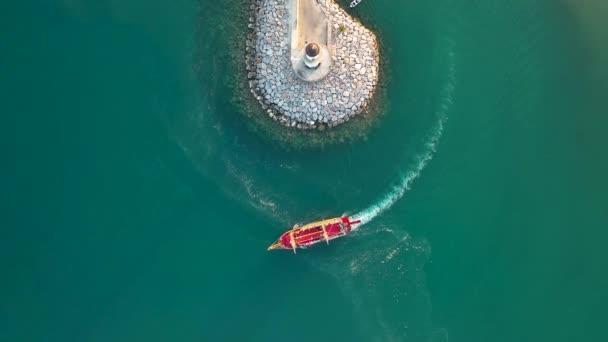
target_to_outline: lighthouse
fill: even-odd
[[[309,69],[316,69],[320,66],[321,55],[322,51],[319,45],[315,43],[308,43],[305,48],[305,55],[303,59],[305,66]]]

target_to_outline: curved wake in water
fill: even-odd
[[[406,174],[401,176],[398,184],[393,187],[385,196],[376,203],[352,216],[356,220],[361,220],[359,227],[368,223],[388,209],[404,196],[404,195],[411,187],[412,182],[421,175],[422,171],[433,157],[436,151],[438,143],[443,133],[444,127],[447,120],[447,113],[453,101],[453,96],[455,85],[455,67],[453,61],[453,53],[448,54],[452,63],[449,64],[448,81],[444,89],[444,99],[438,112],[439,119],[436,127],[425,146],[426,146],[425,152],[418,156],[415,167]]]
[[[395,203],[404,196],[405,192],[410,190],[412,182],[419,177],[421,173],[433,156],[436,151],[437,144],[442,134],[444,124],[447,118],[445,115],[439,122],[438,127],[428,143],[426,144],[427,148],[426,152],[417,158],[418,160],[414,169],[401,177],[399,183],[392,188],[381,200],[353,216],[355,220],[362,220],[361,225],[368,223],[376,217],[391,207]]]

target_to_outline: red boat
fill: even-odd
[[[295,252],[295,248],[307,248],[319,242],[324,241],[328,243],[329,241],[346,235],[350,232],[353,225],[362,223],[360,220],[351,221],[349,217],[342,217],[336,218],[310,223],[299,227],[297,226],[281,235],[275,243],[268,247],[268,250],[279,249],[291,249]]]

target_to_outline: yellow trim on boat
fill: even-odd
[[[331,224],[341,222],[341,217],[337,217],[339,218],[334,218],[321,221],[313,222],[297,228],[290,230],[290,232],[296,230],[305,230],[320,226],[324,226],[328,224]]]
[[[293,249],[295,249],[297,246],[297,242],[295,241],[294,234],[293,230],[291,231],[290,232],[290,243]]]
[[[327,243],[329,240],[328,235],[326,229],[325,230],[325,225],[322,225],[323,235],[323,236]]]
[[[275,243],[270,246],[269,246],[267,250],[271,250],[275,249],[279,247],[281,247],[281,246],[280,242],[276,242],[278,243]]]

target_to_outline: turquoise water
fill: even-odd
[[[3,174],[0,304],[0,341],[232,341],[305,340],[398,341],[569,341],[602,340],[608,293],[608,258],[604,246],[608,239],[608,165],[605,98],[608,89],[607,6],[600,1],[515,1],[509,2],[364,0],[352,13],[378,32],[387,64],[385,111],[363,140],[311,149],[292,149],[252,128],[232,98],[240,96],[233,86],[239,77],[230,61],[240,59],[229,44],[246,32],[238,14],[240,1],[117,1],[101,3],[66,0],[57,2],[4,4],[0,41],[5,48],[1,60]],[[344,214],[362,217],[366,223],[347,238],[299,252],[266,252],[266,247],[291,225]]]

